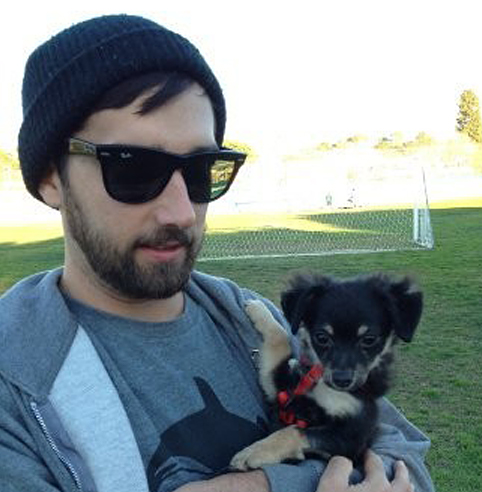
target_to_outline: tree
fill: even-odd
[[[434,141],[432,137],[427,133],[423,131],[421,131],[416,135],[415,140],[415,144],[418,146],[423,146],[430,145],[435,142]]]
[[[482,129],[480,111],[479,100],[476,94],[471,90],[466,90],[461,93],[459,104],[459,110],[456,128],[459,132],[464,133],[477,143],[482,143]]]
[[[19,165],[18,158],[11,153],[4,151],[0,149],[0,168],[2,168],[19,169]]]
[[[249,160],[254,160],[257,158],[257,154],[255,150],[254,150],[252,146],[244,142],[239,141],[235,140],[227,139],[223,141],[223,146],[237,151],[246,153]]]

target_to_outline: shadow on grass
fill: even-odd
[[[246,227],[236,231],[236,217],[233,217],[233,224],[229,230],[208,230],[201,259],[215,259],[229,257],[287,255],[298,254],[302,255],[317,254],[328,254],[337,252],[384,251],[411,249],[421,249],[422,247],[413,241],[413,211],[408,209],[359,211],[354,209],[347,211],[297,215],[293,219],[299,219],[314,226],[301,229],[292,226],[294,222],[286,221],[286,227],[282,227],[277,219],[275,227],[266,226],[255,228]]]
[[[2,292],[19,280],[27,276],[37,272],[54,268],[63,264],[64,256],[64,243],[63,238],[56,238],[47,240],[29,243],[20,244],[13,242],[6,242],[0,243],[0,292]]]

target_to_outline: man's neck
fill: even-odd
[[[94,308],[108,313],[127,318],[131,318],[140,321],[157,322],[170,321],[180,316],[184,310],[184,295],[182,291],[167,299],[131,299],[124,296],[107,286],[82,275],[65,268],[60,280],[60,287],[68,296]]]

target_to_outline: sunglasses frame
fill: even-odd
[[[192,164],[193,160],[205,158],[212,159],[214,164],[217,160],[229,162],[233,164],[232,172],[230,177],[221,193],[212,198],[195,201],[191,197],[191,201],[195,203],[208,203],[216,200],[223,196],[230,188],[240,168],[245,162],[247,154],[227,148],[222,148],[218,150],[197,152],[183,155],[170,153],[166,151],[153,148],[140,146],[119,144],[95,144],[76,137],[70,137],[68,140],[68,148],[67,153],[70,155],[80,155],[93,157],[99,161],[102,171],[104,187],[111,198],[122,203],[138,204],[147,202],[153,200],[162,193],[175,170],[186,170],[197,164]],[[171,171],[168,179],[164,185],[159,187],[154,193],[146,193],[145,198],[132,200],[121,199],[113,193],[106,181],[106,167],[112,165],[105,161],[105,157],[111,157],[113,153],[120,155],[121,159],[124,153],[128,158],[131,153],[136,151],[149,152],[159,157],[160,162],[164,158],[176,163],[170,165]],[[189,185],[186,180],[186,185],[189,191]]]

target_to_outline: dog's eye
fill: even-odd
[[[367,348],[373,347],[378,341],[379,339],[380,338],[374,335],[367,335],[363,337],[362,337],[360,341],[362,347]]]
[[[315,333],[314,336],[314,340],[316,344],[323,348],[328,348],[331,344],[331,339],[327,334],[321,333]]]

